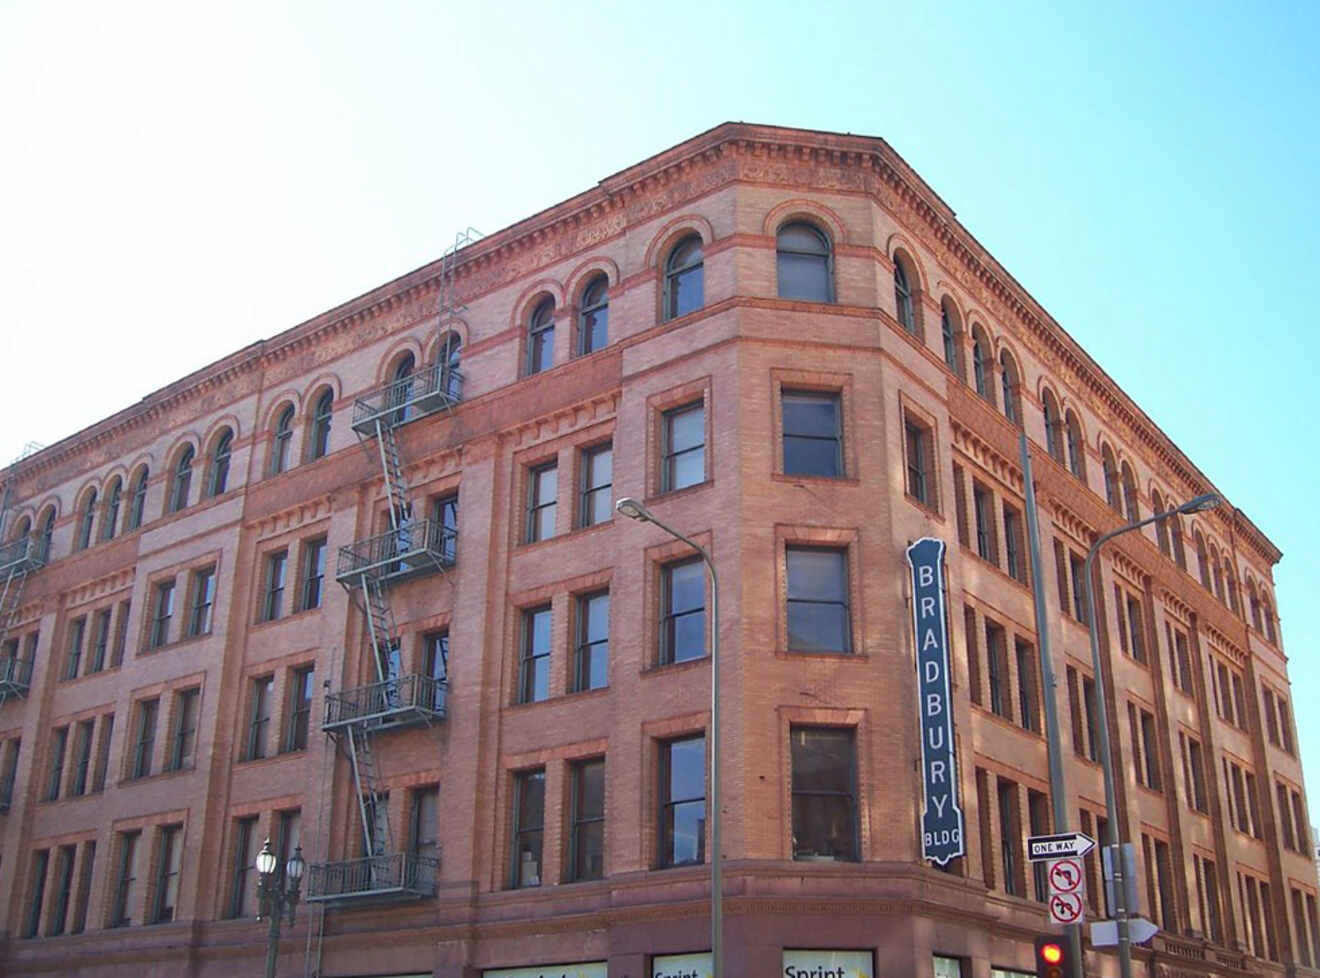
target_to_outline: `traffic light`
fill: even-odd
[[[1037,978],[1066,978],[1069,968],[1069,954],[1067,940],[1058,935],[1045,935],[1035,939],[1035,961]]]

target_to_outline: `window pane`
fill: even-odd
[[[792,785],[794,791],[819,791],[845,793],[851,792],[852,772],[852,736],[849,730],[818,729],[814,730],[794,730],[792,745]]]
[[[825,256],[791,254],[781,251],[778,256],[778,285],[780,297],[807,301],[830,302],[828,260]]]
[[[669,800],[679,801],[696,798],[704,798],[705,790],[705,737],[695,737],[672,742],[668,745],[669,753]]]
[[[841,551],[797,548],[787,550],[788,591],[791,599],[798,600],[845,601],[844,570],[844,555]]]
[[[812,855],[846,859],[853,859],[852,798],[829,795],[795,795],[793,799],[794,856]]]
[[[668,823],[665,827],[666,845],[670,866],[704,862],[705,804],[702,800],[677,804],[671,807]]]

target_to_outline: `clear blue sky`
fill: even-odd
[[[586,188],[607,175],[727,119],[882,135],[958,213],[963,223],[1286,554],[1276,578],[1315,822],[1320,815],[1320,678],[1313,599],[1320,587],[1320,467],[1306,433],[1318,406],[1312,298],[1320,240],[1316,186],[1320,165],[1320,73],[1314,51],[1320,7],[1310,3],[1000,4],[601,3],[56,4],[0,1],[0,265],[5,368],[0,386],[0,461],[31,440],[53,443],[187,372],[435,258],[465,225],[490,232]]]

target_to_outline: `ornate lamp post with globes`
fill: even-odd
[[[278,858],[271,848],[271,840],[267,837],[256,859],[256,867],[259,874],[257,891],[258,899],[258,921],[266,918],[268,922],[265,978],[275,978],[282,922],[286,916],[291,927],[294,922],[295,909],[300,897],[301,880],[306,866],[299,844],[286,864],[283,880],[277,876]]]

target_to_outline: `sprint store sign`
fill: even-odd
[[[652,959],[651,978],[713,978],[713,967],[712,954],[708,952],[658,956]]]
[[[524,967],[509,969],[483,970],[482,974],[483,978],[607,978],[606,961],[559,965]]]
[[[872,951],[788,950],[784,950],[782,960],[782,978],[874,978]]]

